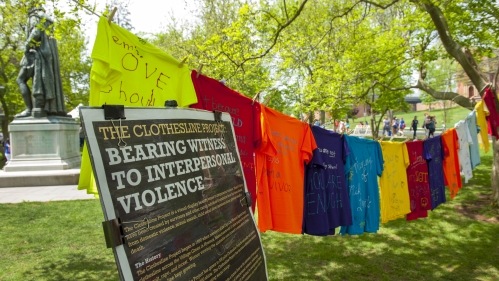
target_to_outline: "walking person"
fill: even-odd
[[[4,144],[4,152],[6,159],[6,161],[4,167],[10,162],[11,158],[10,140],[11,139],[7,139]]]
[[[426,124],[428,120],[428,116],[429,116],[427,112],[423,114],[425,115],[424,116],[422,128],[425,130],[425,135],[427,138],[429,131],[426,127]]]
[[[395,116],[392,122],[392,136],[396,136],[396,135],[398,131],[399,126],[399,122],[397,118]]]
[[[345,129],[345,124],[343,120],[340,120],[339,124],[339,128],[338,132],[340,133],[344,133]]]
[[[416,139],[416,133],[418,125],[419,121],[418,123],[417,116],[414,116],[414,119],[412,120],[411,127],[412,128],[414,132],[413,139]]]
[[[390,137],[391,136],[390,125],[390,120],[389,122],[388,117],[385,116],[383,122],[383,136],[385,135],[385,131],[386,131],[386,135]]]
[[[435,128],[436,124],[436,121],[434,117],[432,116],[428,116],[426,123],[426,128],[428,129],[428,133],[427,138],[434,137]]]
[[[404,136],[404,130],[406,126],[405,122],[403,118],[400,118],[400,121],[399,126],[400,130],[399,130],[402,136]]]

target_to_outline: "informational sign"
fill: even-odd
[[[213,112],[190,109],[164,108],[125,108],[125,119],[106,120],[103,108],[81,107],[80,111],[106,222],[117,218],[121,225],[121,244],[113,248],[121,280],[268,280],[266,264],[259,234],[245,196],[246,186],[237,149],[230,115],[224,112],[218,121]]]

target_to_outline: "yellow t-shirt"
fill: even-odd
[[[490,144],[488,139],[487,126],[486,118],[489,114],[488,110],[484,102],[480,100],[475,106],[477,120],[477,124],[480,128],[480,132],[478,136],[479,143],[481,148],[487,153],[489,149]]]
[[[106,18],[100,17],[97,34],[92,53],[93,62],[90,77],[90,93],[89,100],[90,106],[100,106],[104,104],[115,104],[141,107],[146,106],[163,107],[166,100],[176,100],[179,107],[186,107],[197,102],[197,98],[188,67],[184,66],[179,68],[180,62],[139,37],[113,23],[109,24]],[[83,153],[78,189],[87,189],[88,193],[98,194],[95,186],[91,169],[89,156],[85,145]]]
[[[381,145],[384,162],[384,170],[380,180],[380,191],[381,215],[382,223],[399,218],[404,218],[406,214],[410,213],[410,201],[406,169],[410,164],[409,157],[406,144],[399,142],[381,142]]]

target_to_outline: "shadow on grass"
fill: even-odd
[[[67,280],[119,280],[115,263],[110,263],[109,259],[105,259],[98,257],[92,257],[81,253],[79,254],[73,254],[59,255],[57,260],[50,261],[42,266],[38,266],[31,270],[24,272],[25,280],[46,280],[50,281]]]
[[[266,251],[270,280],[497,280],[499,276],[498,266],[499,248],[497,241],[499,234],[499,226],[491,227],[480,222],[474,222],[465,218],[443,218],[442,214],[432,214],[429,219],[413,222],[396,221],[384,225],[378,234],[366,234],[356,237],[326,237],[296,236],[272,233],[263,234],[263,243]],[[442,223],[436,223],[436,219],[441,219]]]
[[[430,217],[410,222],[400,219],[381,225],[378,234],[366,234],[358,236],[337,236],[321,237],[292,235],[270,232],[261,235],[266,255],[270,280],[449,280],[499,280],[499,224],[479,221],[462,215],[457,210],[459,206],[476,204],[481,197],[491,195],[490,178],[491,156],[482,158],[482,164],[474,172],[474,178],[467,184],[463,183],[463,187],[455,199],[449,201],[428,214]]]

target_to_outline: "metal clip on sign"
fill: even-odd
[[[102,222],[106,244],[107,248],[113,248],[118,246],[124,244],[124,239],[122,226],[119,219],[115,217],[115,219],[107,221]]]
[[[119,147],[123,147],[127,145],[127,144],[123,139],[123,131],[122,127],[121,122],[122,119],[126,119],[123,105],[103,105],[104,113],[105,120],[111,120],[114,129],[118,135],[118,141],[119,139],[118,145]],[[120,131],[118,131],[113,121],[113,120],[117,120],[115,119],[119,119],[119,127]]]
[[[214,119],[217,124],[222,125],[222,112],[220,111],[213,111],[214,115]],[[225,140],[225,134],[222,132],[220,137],[224,140]]]
[[[239,200],[241,205],[241,206],[245,207],[243,206],[251,207],[252,205],[251,193],[249,192],[245,192],[245,197],[244,197]]]

